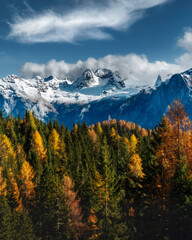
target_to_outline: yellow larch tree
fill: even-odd
[[[103,132],[101,125],[100,121],[99,123],[98,121],[98,130],[99,134],[102,134]]]
[[[21,182],[21,186],[20,188],[22,199],[27,203],[29,202],[27,201],[33,200],[35,196],[35,188],[36,186],[33,181],[35,176],[35,173],[30,164],[25,160],[21,168],[21,171],[19,176],[17,177],[19,178]]]
[[[54,128],[53,130],[50,136],[49,135],[49,140],[51,147],[52,148],[54,152],[58,153],[59,149],[60,138],[58,137],[60,137],[58,133]]]
[[[43,164],[47,159],[47,154],[46,156],[47,151],[48,150],[44,148],[43,140],[41,136],[38,131],[37,129],[33,135],[32,146],[33,151],[35,151],[36,152],[38,157],[41,161]]]
[[[129,165],[131,173],[133,173],[133,175],[137,178],[142,178],[146,175],[143,172],[142,164],[142,160],[138,154],[134,153],[131,157],[130,159],[130,163]]]
[[[112,126],[111,132],[111,136],[112,138],[116,137],[116,132],[114,128]]]
[[[8,161],[12,161],[12,163],[15,159],[16,155],[10,140],[6,135],[2,134],[0,134],[0,165],[4,167],[5,165]]]
[[[65,153],[65,144],[64,142],[60,137],[59,133],[54,129],[53,130],[49,137],[49,142],[51,147],[55,154],[56,153],[60,158],[64,157]]]
[[[130,149],[133,154],[136,150],[136,148],[138,141],[134,134],[132,134],[130,140]]]

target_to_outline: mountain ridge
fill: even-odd
[[[79,78],[74,81],[67,79],[59,79],[53,76],[47,78],[37,77],[30,79],[24,79],[15,75],[9,75],[5,78],[0,79],[0,107],[5,115],[12,113],[14,116],[20,113],[22,117],[28,109],[34,112],[36,116],[43,120],[56,119],[61,123],[62,121],[66,126],[72,127],[72,122],[85,121],[90,124],[96,121],[103,121],[109,118],[123,119],[137,123],[143,127],[154,127],[158,122],[166,111],[168,105],[176,98],[180,98],[186,106],[191,118],[192,116],[192,85],[192,69],[179,73],[173,75],[169,78],[163,80],[159,75],[154,86],[136,87],[131,88],[126,86],[126,80],[123,80],[118,72],[113,72],[107,69],[98,69],[94,71],[86,69]]]

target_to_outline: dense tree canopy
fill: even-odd
[[[192,229],[192,130],[191,122],[180,100],[176,99],[169,107],[167,113],[162,119],[161,123],[152,130],[142,128],[134,123],[123,121],[111,120],[89,126],[85,123],[74,124],[74,128],[70,130],[56,121],[51,121],[44,123],[36,118],[30,111],[26,112],[24,119],[0,116],[0,240],[36,239],[43,240],[68,239],[72,240],[101,239],[111,240],[122,239],[138,240],[149,239],[153,240],[158,239],[191,239]]]

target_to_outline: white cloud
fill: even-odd
[[[31,78],[37,75],[44,77],[49,77],[47,76],[53,75],[59,78],[63,79],[68,77],[73,80],[80,76],[83,71],[88,68],[94,71],[98,68],[100,69],[105,68],[109,69],[113,71],[119,71],[122,77],[127,79],[127,85],[137,85],[154,84],[154,83],[159,73],[164,77],[169,74],[173,74],[180,71],[185,70],[182,67],[176,64],[170,64],[163,61],[157,61],[153,63],[149,61],[145,55],[127,54],[129,55],[121,56],[109,55],[99,59],[89,58],[85,61],[79,61],[74,64],[70,64],[63,61],[57,62],[56,60],[52,60],[45,64],[27,63],[26,62],[22,68],[22,73],[24,78]]]
[[[186,30],[183,37],[181,38],[179,38],[178,42],[178,46],[182,47],[188,51],[192,52],[192,28],[190,28],[186,29]]]
[[[123,30],[127,29],[137,20],[143,16],[144,10],[164,3],[170,0],[107,0],[104,5],[99,4],[92,0],[88,6],[76,4],[76,8],[62,14],[57,13],[49,10],[37,14],[31,10],[31,16],[23,17],[16,17],[12,23],[10,23],[10,32],[8,36],[10,38],[15,38],[24,43],[51,42],[73,42],[78,40],[91,39],[107,39],[112,37],[105,29]]]
[[[119,71],[122,77],[127,79],[127,85],[144,85],[146,84],[153,85],[159,73],[165,78],[168,74],[169,75],[184,71],[192,67],[192,29],[189,28],[185,30],[183,37],[179,38],[177,44],[187,50],[186,53],[175,59],[175,62],[171,64],[164,61],[160,61],[150,62],[146,55],[138,55],[133,53],[122,56],[114,55],[109,55],[99,59],[89,58],[85,61],[80,60],[73,64],[62,61],[59,62],[54,59],[45,64],[38,64],[29,62],[24,64],[22,68],[22,73],[24,78],[31,78],[38,75],[43,77],[47,77],[51,75],[55,76],[59,78],[63,79],[67,77],[73,80],[80,76],[85,69],[90,69],[94,71],[99,68],[100,69],[105,68],[109,69],[113,71]]]
[[[178,58],[176,59],[176,63],[186,70],[186,69],[191,68],[192,68],[192,52],[187,52],[189,53],[186,53],[182,55]]]
[[[188,51],[187,52],[176,59],[175,61],[178,65],[183,66],[183,68],[187,69],[192,67],[192,28],[185,28],[185,31],[183,37],[179,38],[177,44],[180,48],[181,47]]]

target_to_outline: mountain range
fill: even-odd
[[[161,118],[166,111],[169,104],[176,98],[180,98],[185,105],[190,116],[192,119],[192,68],[182,73],[175,74],[164,81],[159,75],[154,86],[132,86],[128,85],[126,79],[122,79],[118,72],[113,72],[107,69],[98,69],[94,72],[88,69],[86,69],[79,78],[73,81],[66,79],[59,79],[53,76],[49,76],[48,78],[44,78],[37,76],[32,79],[26,79],[13,75],[8,75],[7,77],[0,79],[0,107],[6,117],[9,113],[16,117],[19,113],[23,117],[27,109],[31,110],[36,116],[45,121],[52,119],[56,119],[60,122],[71,128],[74,122],[81,122],[86,121],[88,125],[98,121],[107,120],[111,118],[121,119],[137,123],[143,127],[150,128],[154,127],[161,119]]]

